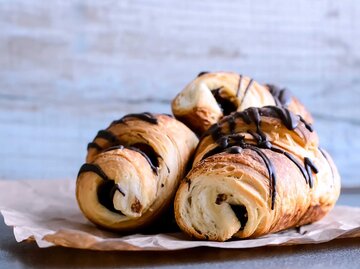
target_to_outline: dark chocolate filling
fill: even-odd
[[[242,231],[244,228],[248,220],[248,215],[246,207],[243,205],[234,205],[230,204],[231,208],[239,221],[241,225],[240,231]]]
[[[135,200],[131,206],[131,211],[135,213],[140,213],[141,209],[142,209],[142,205],[139,200],[135,197]]]
[[[99,203],[101,204],[111,211],[114,212],[124,214],[120,211],[115,209],[113,205],[113,198],[117,189],[124,197],[125,194],[120,188],[117,184],[115,184],[113,179],[110,179],[100,167],[99,165],[86,163],[79,169],[78,178],[81,173],[90,172],[96,173],[100,177],[103,179],[103,182],[98,186],[97,193]],[[158,169],[159,165],[158,156],[151,146],[142,143],[138,143],[127,148],[135,151],[141,154],[145,158],[156,175],[158,174]],[[102,152],[126,148],[121,145],[117,145],[106,149]],[[140,203],[134,203],[137,205],[132,208],[134,212],[140,212],[141,208],[142,207]]]
[[[117,184],[115,184],[113,180],[109,180],[111,181],[104,181],[98,186],[97,193],[99,203],[101,204],[109,210],[116,213],[120,213],[120,214],[124,215],[121,211],[114,208],[113,201],[113,197],[115,193],[118,188]],[[119,191],[124,195],[125,196],[123,192]]]
[[[221,91],[222,87],[220,87],[220,88],[212,90],[210,90],[223,113],[224,116],[228,115],[233,112],[237,110],[237,104],[233,103],[229,98],[228,96],[224,97],[221,95]]]
[[[228,115],[232,112],[236,111],[238,107],[242,104],[248,92],[251,88],[255,80],[251,79],[246,87],[243,95],[239,104],[235,104],[229,100],[229,98],[222,97],[219,91],[222,88],[216,89],[211,91],[220,107],[223,111],[223,115]],[[280,88],[274,85],[270,84],[265,85],[273,97],[275,104],[279,107],[283,107],[287,108],[291,102],[292,98],[292,93],[288,89],[284,88]],[[237,87],[236,97],[239,97],[242,84],[243,80],[243,77],[240,73],[239,77],[238,88]],[[197,77],[199,77],[205,74],[207,74],[210,72],[200,72]]]
[[[218,194],[215,202],[218,206],[219,205],[225,201],[226,201],[227,197],[227,195],[223,193],[219,194]]]
[[[96,174],[101,178],[103,179],[102,183],[98,186],[97,193],[98,200],[100,204],[101,204],[109,210],[113,212],[115,212],[124,215],[120,210],[116,210],[113,205],[113,197],[115,193],[117,190],[124,196],[126,195],[125,194],[115,182],[106,175],[99,165],[87,163],[83,164],[78,173],[78,177],[83,173],[88,172],[92,172]]]

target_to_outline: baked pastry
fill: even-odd
[[[86,162],[80,169],[77,180],[76,189],[76,196],[80,209],[89,220],[102,227],[117,231],[134,231],[149,225],[167,209],[172,202],[180,179],[184,177],[187,164],[196,147],[198,140],[195,134],[183,124],[170,116],[163,114],[155,115],[148,113],[130,114],[114,122],[105,130],[99,131],[95,138],[88,146],[88,151]]]
[[[220,72],[214,73],[202,72],[178,94],[172,102],[172,110],[176,118],[183,122],[195,132],[200,135],[212,125],[219,121],[223,117],[235,111],[242,111],[249,107],[260,107],[269,105],[285,107],[296,114],[301,115],[307,122],[311,123],[312,119],[311,115],[299,101],[286,89],[280,89],[273,85],[262,85],[248,77],[231,72]]]
[[[309,124],[302,118],[294,114],[287,109],[274,106],[268,106],[261,108],[252,107],[225,117],[218,123],[210,127],[203,136],[196,151],[192,169],[179,186],[174,204],[176,220],[181,229],[189,235],[201,239],[224,241],[233,237],[240,238],[256,237],[289,228],[306,224],[320,219],[333,207],[339,195],[340,189],[340,178],[336,168],[331,158],[325,151],[320,149],[317,135]]]

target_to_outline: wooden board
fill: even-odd
[[[109,122],[128,112],[152,111],[170,112],[169,102],[198,72],[222,70],[237,71],[263,82],[272,82],[289,88],[305,103],[314,114],[322,145],[334,156],[346,185],[360,185],[359,168],[360,134],[360,3],[353,1],[262,1],[166,1],[162,0],[140,1],[73,1],[1,0],[0,6],[0,100],[1,178],[74,178],[84,158],[86,143],[90,141],[99,129],[106,127]]]

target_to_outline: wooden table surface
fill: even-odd
[[[12,233],[12,229],[0,221],[0,268],[101,268],[160,268],[200,268],[249,268],[253,269],[292,268],[308,269],[313,268],[339,268],[356,269],[360,268],[360,238],[335,240],[331,242],[314,245],[306,245],[258,248],[238,250],[233,250],[206,248],[200,248],[177,251],[153,252],[106,252],[92,251],[54,247],[40,250],[35,243],[17,243]],[[340,196],[339,204],[343,205],[360,206],[360,191],[348,191]]]

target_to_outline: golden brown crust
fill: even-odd
[[[272,169],[276,176],[276,193],[274,205],[272,203],[272,180],[264,158],[251,147],[243,146],[239,153],[216,153],[206,158],[207,154],[219,146],[211,134],[206,134],[201,140],[196,151],[193,168],[181,183],[175,198],[175,214],[178,225],[188,234],[196,238],[223,241],[233,237],[245,238],[256,237],[288,228],[306,224],[320,219],[333,207],[339,195],[340,189],[340,177],[329,155],[318,148],[318,138],[315,132],[311,132],[300,120],[294,130],[288,129],[280,118],[265,116],[261,116],[260,129],[271,143],[271,148],[257,147],[267,158],[271,163]],[[243,135],[246,145],[255,145],[259,142],[249,132],[260,132],[254,122],[247,123],[240,117],[236,117],[234,122],[235,128],[231,131],[229,116],[220,121],[218,126],[223,136],[232,134]],[[312,171],[313,187],[309,183],[301,170],[296,163],[305,165],[305,157],[310,159],[318,169],[318,173]],[[270,149],[276,147],[290,154],[296,161],[292,160],[284,154]],[[237,216],[235,211],[241,209]]]
[[[151,115],[156,124],[134,117],[127,117],[110,126],[98,136],[94,140],[88,150],[87,163],[101,169],[107,178],[102,178],[100,173],[85,170],[78,175],[76,194],[80,209],[88,219],[99,226],[109,229],[124,232],[137,230],[150,224],[169,207],[178,185],[179,181],[184,175],[187,163],[193,152],[198,142],[196,135],[182,123],[166,115]],[[106,151],[102,151],[118,144],[125,146]]]
[[[216,72],[204,74],[196,78],[190,83],[176,96],[172,102],[172,110],[176,118],[182,121],[195,132],[200,135],[208,129],[211,125],[216,123],[225,115],[220,102],[216,99],[214,90],[219,89],[218,96],[228,101],[226,105],[232,106],[232,111],[242,111],[249,107],[259,107],[276,104],[275,98],[270,92],[269,87],[262,85],[248,77],[231,72]],[[311,115],[301,103],[295,97],[291,97],[288,107],[293,112],[302,116],[307,121],[311,123],[312,119]]]
[[[309,132],[306,128],[304,124],[300,123],[295,130],[288,130],[282,123],[281,120],[275,118],[262,116],[261,127],[268,137],[271,142],[276,146],[283,149],[291,149],[294,143],[299,144],[299,152],[294,153],[300,157],[310,148],[315,148],[318,144],[318,137],[316,132]],[[208,151],[216,147],[216,144],[210,134],[202,138],[195,153],[194,164],[200,161]],[[248,132],[248,130],[256,131],[256,126],[253,122],[250,124],[245,123],[241,118],[237,117],[235,120],[236,127],[233,133],[241,133],[245,135],[246,140],[253,140],[253,137]],[[228,122],[227,120],[218,122],[221,128],[223,133],[230,133]],[[289,141],[290,137],[292,141]]]

